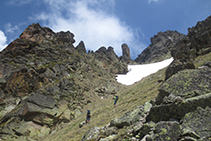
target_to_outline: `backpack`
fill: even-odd
[[[87,114],[90,114],[90,110],[87,110]]]
[[[118,101],[118,96],[116,96],[116,101]]]

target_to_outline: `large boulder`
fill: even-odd
[[[211,108],[209,107],[204,108],[198,107],[195,111],[188,113],[185,115],[181,122],[182,122],[181,129],[182,127],[182,136],[183,138],[187,137],[191,137],[196,139],[198,140],[200,138],[207,138],[211,136]]]
[[[155,122],[173,120],[181,120],[185,115],[187,113],[191,112],[195,110],[199,107],[206,108],[208,105],[210,108],[211,104],[211,93],[209,93],[207,94],[198,96],[190,98],[185,99],[179,98],[175,99],[175,100],[173,103],[158,105],[153,106],[150,111],[146,118],[147,121],[151,121]]]
[[[171,94],[176,95],[174,96],[179,96],[184,99],[189,98],[196,96],[205,94],[211,92],[211,69],[207,67],[201,67],[203,68],[195,69],[190,69],[181,71],[176,74],[163,83],[159,89],[159,93],[157,97],[156,98],[156,104],[160,104],[163,102],[163,98],[166,97],[167,97]]]
[[[177,59],[175,59],[168,67],[166,70],[165,75],[165,80],[166,80],[172,76],[180,71],[187,69],[195,69],[195,67],[192,61],[190,61],[182,62],[181,60]]]
[[[116,118],[110,122],[110,126],[114,126],[120,128],[124,127],[125,126],[129,126],[134,123],[138,121],[139,121],[140,117],[144,115],[143,111],[140,110],[140,108],[138,108],[133,111],[126,114],[119,118]]]
[[[179,139],[181,132],[180,124],[178,122],[174,121],[170,121],[164,122],[166,121],[162,121],[158,123],[155,126],[154,134],[153,134],[151,139],[154,141],[177,141]]]

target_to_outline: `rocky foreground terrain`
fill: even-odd
[[[171,55],[175,60],[167,67],[165,74],[165,79],[159,87],[158,90],[159,90],[158,94],[154,100],[147,101],[145,104],[139,106],[134,110],[131,111],[120,117],[111,120],[110,124],[101,128],[96,127],[89,130],[84,136],[82,140],[96,139],[101,141],[108,140],[127,140],[158,141],[207,141],[211,140],[211,52],[211,17],[209,17],[205,20],[197,23],[195,27],[190,28],[187,36],[179,35],[183,37],[176,41],[174,46],[171,50]],[[147,54],[146,52],[152,50],[149,54],[153,54],[155,51],[151,49],[154,45],[151,44],[136,60]],[[164,33],[160,33],[152,39],[153,43],[156,38],[166,40],[163,36],[170,32],[168,31]],[[156,37],[161,34],[161,37]],[[121,133],[123,128],[124,132],[120,134]],[[157,41],[155,47],[158,44]],[[153,56],[152,59],[154,61]]]
[[[42,27],[38,24],[33,24],[26,28],[19,38],[10,43],[0,54],[0,140],[98,140],[102,141],[109,140],[133,140],[178,141],[211,140],[211,48],[211,16],[205,20],[197,23],[195,27],[190,28],[187,36],[174,31],[160,32],[151,39],[151,45],[147,48],[133,61],[130,57],[130,51],[127,44],[122,44],[122,56],[118,57],[114,52],[112,47],[101,47],[96,51],[86,51],[86,48],[82,40],[76,47],[72,44],[75,42],[73,33],[69,32],[60,32],[56,33],[46,27]],[[123,74],[127,73],[127,64],[146,63],[160,61],[171,57],[175,60],[164,70],[152,75],[129,87],[124,86],[116,82],[115,74]],[[93,120],[90,125],[82,125],[86,109],[93,107],[92,117]],[[113,111],[113,107],[108,100],[115,94],[120,95],[119,108]],[[101,102],[102,98],[105,102]]]

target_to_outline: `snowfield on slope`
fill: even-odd
[[[126,74],[117,74],[117,80],[118,82],[123,84],[126,85],[131,85],[135,83],[136,82],[140,81],[142,78],[147,76],[153,73],[157,72],[157,71],[166,67],[173,61],[173,58],[171,58],[160,62],[148,64],[138,65],[128,65],[128,70],[130,71]]]

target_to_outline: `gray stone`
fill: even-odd
[[[48,95],[38,94],[34,94],[30,96],[28,100],[29,102],[37,104],[37,105],[49,108],[53,108],[55,106],[56,102],[56,100],[50,96]]]
[[[129,126],[134,123],[138,121],[139,121],[140,117],[143,116],[143,112],[138,108],[136,109],[135,110],[131,112],[126,114],[123,116],[119,118],[115,118],[115,119],[111,121],[110,126],[115,126],[119,128],[121,128],[125,126]]]
[[[166,121],[162,121],[156,124],[154,133],[153,137],[153,141],[177,141],[179,138],[181,133],[180,124],[177,122],[173,121],[169,121],[165,122]]]
[[[211,136],[211,108],[207,107],[204,109],[200,107],[194,111],[186,114],[184,118],[182,120],[182,124],[183,136],[190,136],[196,139],[202,138],[206,138]]]
[[[83,137],[84,138],[80,141],[82,141],[92,140],[90,139],[95,140],[97,139],[100,132],[99,131],[100,128],[98,127],[94,127],[92,128],[88,131],[87,131]]]
[[[153,121],[155,122],[164,121],[162,120],[166,121],[171,119],[175,119],[180,120],[185,114],[193,111],[197,109],[197,107],[201,107],[206,108],[207,106],[211,106],[211,93],[208,93],[208,94],[195,97],[186,99],[182,102],[178,104],[174,103],[162,105],[157,105],[152,107],[149,113],[146,118],[147,121]]]

